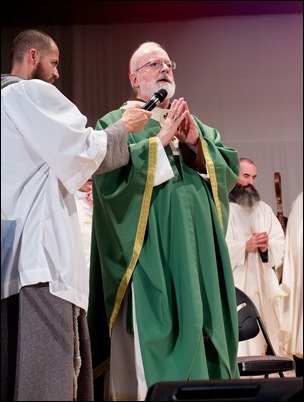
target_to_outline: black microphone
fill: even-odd
[[[167,96],[167,91],[164,89],[160,89],[159,91],[155,92],[151,99],[145,104],[144,105],[142,108],[149,111],[153,110],[157,105],[158,103],[163,101]]]

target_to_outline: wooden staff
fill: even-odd
[[[276,215],[283,229],[284,233],[286,233],[286,227],[285,218],[283,213],[282,200],[281,180],[281,176],[279,172],[275,172],[274,175],[275,190],[277,206],[277,215]]]

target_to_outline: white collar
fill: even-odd
[[[168,114],[169,110],[170,109],[164,109],[157,107],[156,107],[151,111],[152,113],[152,119],[157,121],[162,125]],[[130,107],[134,107],[136,104],[143,105],[146,103],[140,100],[128,100],[130,101],[126,101],[120,108],[121,109],[126,109]]]

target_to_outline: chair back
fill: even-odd
[[[238,288],[235,286],[239,331],[239,341],[249,340],[258,335],[260,331],[265,338],[266,348],[265,355],[238,356],[237,358],[240,376],[251,376],[264,375],[266,379],[270,373],[278,373],[280,377],[284,377],[284,372],[294,370],[295,368],[295,362],[292,358],[280,356],[277,356],[275,352],[267,332],[263,321],[256,306],[249,296]]]
[[[259,314],[255,306],[252,301],[244,292],[237,288],[235,288],[236,293],[237,309],[238,318],[239,334],[239,341],[247,340],[256,337],[260,331],[260,326],[259,328],[258,320]]]
[[[239,341],[248,340],[254,338],[261,331],[264,337],[267,347],[266,354],[274,356],[276,355],[262,319],[257,308],[254,303],[248,295],[239,289],[240,288],[235,287],[237,306],[238,321],[239,331]]]

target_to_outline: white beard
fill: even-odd
[[[141,80],[140,85],[141,83],[141,96],[144,97],[151,98],[154,94],[156,92],[160,90],[161,89],[165,89],[167,92],[167,99],[172,99],[174,96],[176,88],[176,86],[174,82],[167,82],[163,81],[161,82],[159,81],[152,84],[151,83],[144,80]]]

